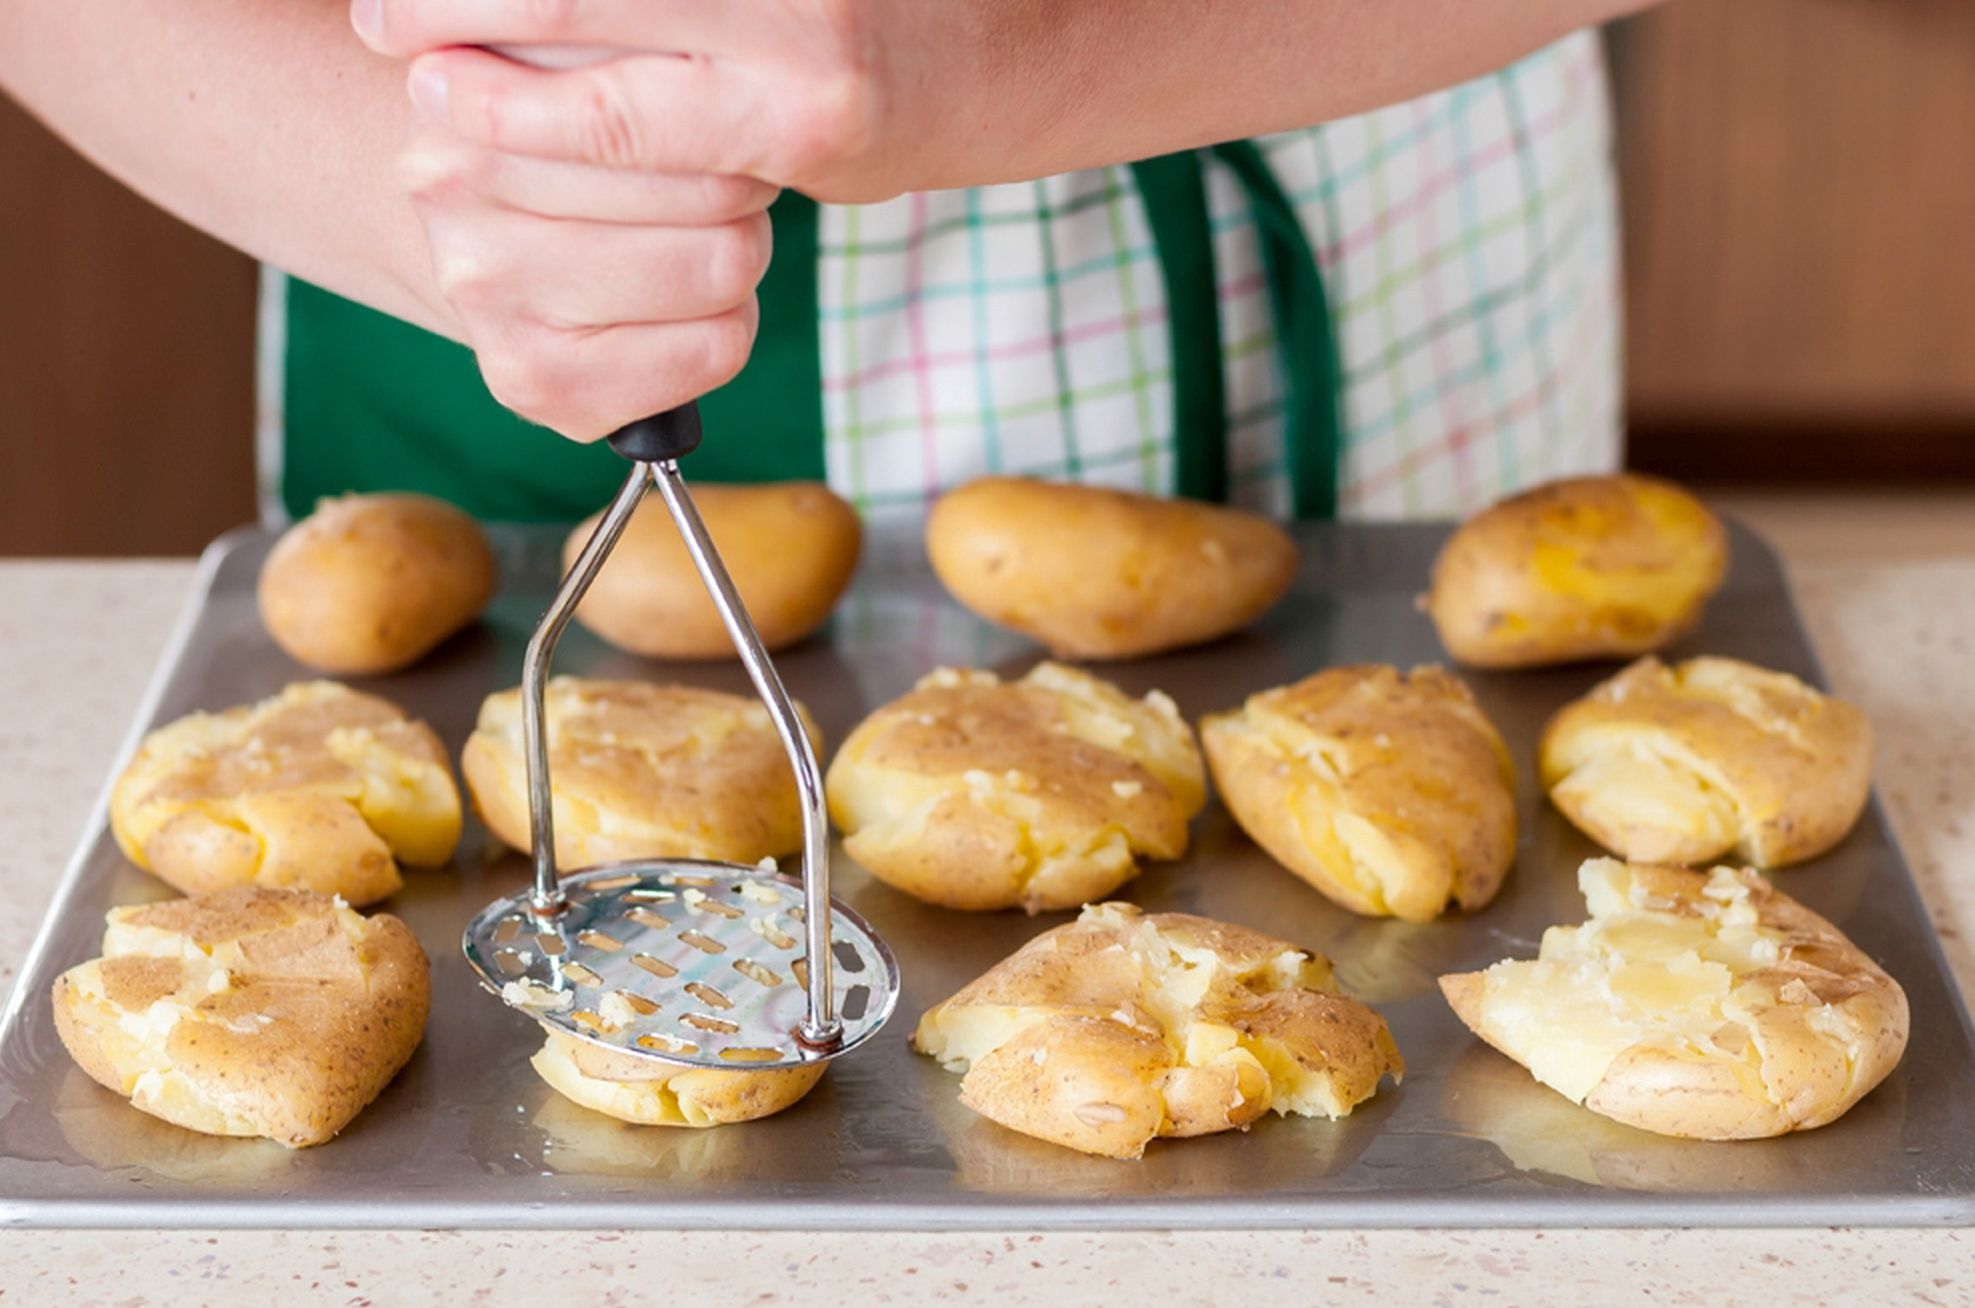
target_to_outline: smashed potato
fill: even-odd
[[[409,666],[479,614],[496,588],[496,564],[489,542],[476,520],[447,502],[415,494],[367,494],[331,498],[283,534],[266,559],[258,581],[259,608],[267,631],[284,651],[304,665],[340,675],[377,675]]]
[[[819,482],[789,482],[757,485],[696,484],[693,493],[695,503],[766,648],[776,651],[806,638],[826,620],[854,574],[862,543],[861,521],[851,505]],[[663,503],[650,497],[639,506],[577,610],[578,621],[614,646],[649,657],[679,660],[737,658],[733,643]],[[563,564],[571,566],[602,514],[582,522],[566,540]]]
[[[789,761],[764,706],[756,699],[683,686],[555,676],[546,687],[545,704],[557,863],[568,868],[636,858],[688,858],[750,863],[798,850],[803,842],[800,803]],[[477,808],[492,833],[515,849],[532,847],[519,689],[489,695],[462,755],[462,770]],[[812,741],[820,749],[820,732],[802,704],[795,705]]]
[[[957,600],[980,616],[1040,641],[1059,657],[1102,659],[1128,658],[1211,641],[1248,625],[1281,598],[1293,582],[1300,561],[1294,541],[1275,523],[1244,510],[1105,488],[988,476],[949,492],[934,505],[926,524],[926,546],[934,571]]]
[[[1217,789],[1242,828],[1278,861],[1336,902],[1356,912],[1420,922],[1439,916],[1451,902],[1472,911],[1494,898],[1515,855],[1516,829],[1512,765],[1501,737],[1461,680],[1430,666],[1404,674],[1384,664],[1331,668],[1293,684],[1252,695],[1238,710],[1206,717],[1200,730]]]
[[[327,896],[308,891],[239,887],[207,896],[111,910],[100,956],[59,976],[52,995],[57,1032],[84,1072],[146,1113],[208,1135],[266,1137],[293,1148],[323,1143],[338,1133],[390,1082],[420,1042],[429,1003],[428,961],[408,928],[392,915],[362,916]]]
[[[1838,1118],[1889,1074],[1904,1052],[1908,1034],[1908,1003],[1899,985],[1831,924],[1778,891],[1754,871],[1719,868],[1707,873],[1597,859],[1586,862],[1578,873],[1591,918],[1581,927],[1550,927],[1534,961],[1503,961],[1483,971],[1442,977],[1442,991],[1464,1024],[1568,1099],[1616,1120],[1661,1134],[1706,1139],[1760,1138],[1823,1125]]]
[[[1383,1076],[1402,1077],[1405,1066],[1383,1019],[1365,1005],[1337,993],[1329,962],[1273,937],[1234,925],[1183,914],[1145,915],[1129,904],[1107,903],[1087,907],[1076,922],[1045,932],[956,994],[925,1013],[914,1036],[914,1047],[963,1074],[961,1102],[1002,1126],[1087,1153],[1136,1159],[1153,1138],[1201,1135],[1249,1126],[1267,1112],[1340,1118],[1373,1094]]]
[[[1608,657],[1630,657],[1658,649],[1693,627],[1726,573],[1727,551],[1725,528],[1701,502],[1674,484],[1634,473],[1557,480],[1506,499],[1463,523],[1446,542],[1435,562],[1424,605],[1450,655],[1463,664],[1485,667],[1522,667]]]
[[[1540,776],[1554,803],[1574,824],[1606,848],[1633,861],[1693,865],[1732,853],[1765,869],[1816,857],[1840,841],[1857,821],[1868,798],[1873,747],[1870,724],[1853,705],[1821,693],[1788,675],[1727,658],[1702,657],[1669,666],[1650,656],[1632,665],[1557,713],[1543,735],[1539,758]]]
[[[1020,906],[1030,912],[1073,907],[1108,894],[1138,872],[1138,858],[1179,858],[1187,848],[1189,819],[1205,804],[1204,768],[1194,739],[1171,700],[1157,692],[1135,701],[1108,683],[1066,666],[1043,662],[1018,681],[1003,682],[990,672],[941,669],[921,680],[911,693],[875,711],[851,733],[829,768],[826,787],[832,817],[845,835],[845,850],[876,877],[927,902],[958,909],[989,910]]]
[[[443,748],[433,732],[384,699],[322,681],[292,684],[270,699],[218,713],[194,713],[149,733],[113,788],[110,806],[111,831],[127,857],[188,895],[248,884],[313,889],[361,906],[390,895],[402,886],[398,865],[438,866],[450,859],[461,829],[461,802]]]
[[[800,1100],[819,1082],[828,1064],[822,1062],[763,1071],[727,1070],[674,1066],[596,1046],[553,1032],[530,1063],[551,1087],[580,1106],[628,1122],[647,1125],[704,1127],[755,1120],[782,1111]]]

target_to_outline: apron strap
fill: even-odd
[[[1198,151],[1186,151],[1131,164],[1153,235],[1166,293],[1175,404],[1175,486],[1179,495],[1218,502],[1228,499],[1226,412],[1216,274],[1202,166]]]
[[[822,393],[818,277],[818,204],[793,190],[783,192],[770,208],[774,256],[757,291],[761,328],[747,364],[734,380],[699,399],[707,439],[683,466],[694,480],[721,482],[758,482],[770,480],[826,480],[825,433]]]
[[[1340,461],[1343,452],[1342,371],[1320,267],[1296,211],[1255,143],[1243,139],[1211,147],[1215,156],[1227,164],[1246,194],[1255,214],[1274,318],[1284,386],[1285,443],[1294,517],[1301,519],[1327,519],[1336,517]]]

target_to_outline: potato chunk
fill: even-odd
[[[496,585],[496,563],[488,540],[475,519],[444,501],[413,494],[368,494],[329,499],[284,534],[267,557],[258,582],[258,603],[266,630],[284,651],[304,665],[339,675],[382,674],[409,666],[481,613]]]
[[[388,702],[327,681],[292,684],[270,699],[218,713],[194,713],[149,733],[112,789],[111,830],[126,856],[180,890],[193,895],[246,884],[313,889],[362,906],[390,895],[402,885],[397,863],[435,867],[449,860],[461,830],[461,803],[442,746],[432,731]]]
[[[1538,958],[1441,978],[1442,991],[1468,1028],[1564,1096],[1615,1120],[1667,1135],[1712,1139],[1763,1138],[1833,1122],[1882,1080],[1900,1060],[1909,1034],[1907,1001],[1899,985],[1832,925],[1774,889],[1754,871],[1720,868],[1704,873],[1599,859],[1585,862],[1578,877],[1591,917],[1582,927],[1554,926],[1544,934]]]
[[[403,922],[385,914],[367,919],[330,898],[310,891],[241,887],[208,896],[111,910],[101,956],[67,971],[54,983],[53,1004],[58,1034],[87,1075],[151,1115],[212,1136],[262,1136],[294,1148],[330,1140],[388,1084],[419,1044],[429,1003],[428,960]]]
[[[764,705],[751,698],[683,686],[555,676],[546,687],[545,703],[557,862],[567,869],[633,858],[676,857],[747,863],[792,852],[802,845],[801,813],[793,772]],[[477,807],[493,834],[514,848],[527,850],[531,844],[520,692],[509,689],[487,697],[463,754],[461,767]],[[813,743],[821,736],[804,708],[797,706]]]
[[[645,1125],[704,1127],[749,1121],[781,1112],[800,1100],[819,1082],[828,1064],[818,1062],[804,1066],[761,1071],[706,1069],[669,1065],[589,1045],[562,1034],[552,1032],[530,1063],[545,1081],[563,1096],[584,1107],[627,1122]]]
[[[1514,857],[1516,838],[1513,773],[1504,743],[1463,682],[1434,667],[1404,673],[1382,664],[1331,668],[1293,684],[1252,695],[1239,709],[1204,719],[1201,734],[1218,789],[1243,829],[1284,866],[1354,912],[1426,922],[1453,904],[1472,911],[1493,899]]]
[[[1108,894],[1137,873],[1139,857],[1177,859],[1188,846],[1188,821],[1205,804],[1205,770],[1193,737],[1170,700],[1157,692],[1135,701],[1104,681],[1062,665],[1042,663],[1017,682],[1003,682],[991,672],[942,669],[921,680],[911,693],[875,711],[852,732],[828,770],[829,806],[851,856],[876,877],[921,899],[952,908],[982,910],[1022,907],[1031,912],[1076,906]]]
[[[1152,1139],[1243,1129],[1268,1112],[1341,1118],[1374,1092],[1383,1075],[1403,1076],[1404,1064],[1383,1020],[1367,1006],[1338,994],[1328,962],[1273,937],[1234,925],[1182,914],[1145,915],[1128,904],[1106,903],[1087,907],[1076,922],[1044,933],[922,1017],[913,1045],[963,1076],[961,1102],[1004,1127],[1088,1153],[1136,1159]]]
[[[987,477],[968,483],[939,499],[927,520],[926,545],[934,569],[953,597],[984,618],[1039,640],[1058,656],[1085,659],[1129,658],[1211,641],[1246,626],[1279,600],[1295,579],[1299,554],[1289,535],[1264,517],[1238,509],[1092,486],[1050,483],[1023,478]]]
[[[701,484],[694,487],[693,498],[766,648],[775,651],[803,640],[823,624],[850,582],[862,547],[862,525],[852,506],[818,482],[788,482],[756,485]],[[733,643],[663,503],[650,497],[641,504],[577,610],[577,620],[614,646],[649,657],[682,660],[737,658]],[[581,522],[564,543],[564,565],[571,566],[602,514]]]
[[[1726,533],[1719,521],[1693,496],[1672,483],[1632,474],[1567,479],[1542,485],[1496,504],[1459,526],[1436,558],[1424,605],[1451,657],[1464,664],[1485,667],[1522,667],[1608,657],[1629,657],[1658,649],[1693,627],[1727,571]]]
[[[1545,731],[1539,753],[1540,774],[1554,804],[1582,830],[1614,853],[1635,861],[1692,865],[1733,853],[1762,868],[1774,868],[1816,856],[1833,846],[1854,826],[1868,798],[1873,747],[1870,725],[1856,708],[1783,674],[1731,659],[1705,656],[1669,666],[1654,658],[1640,660],[1557,713]]]

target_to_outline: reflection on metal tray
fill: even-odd
[[[0,1219],[10,1224],[172,1226],[1123,1227],[1957,1223],[1975,1216],[1975,1043],[1926,915],[1876,804],[1838,850],[1778,879],[1896,973],[1912,1000],[1912,1047],[1896,1074],[1836,1125],[1782,1140],[1716,1145],[1656,1138],[1575,1108],[1469,1037],[1436,993],[1436,975],[1532,952],[1545,925],[1582,918],[1573,872],[1592,847],[1542,802],[1530,772],[1533,743],[1547,714],[1611,670],[1585,666],[1470,678],[1517,754],[1523,826],[1518,862],[1500,898],[1482,913],[1420,925],[1355,918],[1268,861],[1211,805],[1186,860],[1154,866],[1121,893],[1149,908],[1193,911],[1262,927],[1332,956],[1347,987],[1386,1015],[1411,1070],[1341,1123],[1269,1117],[1249,1132],[1154,1144],[1139,1163],[1086,1157],[1003,1130],[957,1104],[957,1079],[906,1048],[917,1014],[1063,916],[963,915],[920,905],[844,864],[838,893],[895,947],[906,986],[893,1024],[790,1112],[755,1124],[704,1131],[626,1126],[562,1101],[527,1066],[539,1029],[482,994],[457,951],[462,926],[481,905],[524,884],[529,869],[472,825],[452,868],[413,872],[388,907],[409,922],[434,960],[433,1010],[423,1047],[395,1083],[332,1144],[304,1151],[193,1135],[137,1112],[84,1078],[58,1044],[46,995],[58,971],[95,954],[106,909],[168,893],[125,863],[100,829],[79,853],[15,994],[0,1041]],[[1438,644],[1413,602],[1443,528],[1321,524],[1302,529],[1306,563],[1295,593],[1251,631],[1208,647],[1103,669],[1132,693],[1163,687],[1191,718],[1330,663],[1435,661]],[[864,713],[940,662],[1020,672],[1038,652],[959,611],[918,563],[910,542],[880,540],[827,633],[777,661],[834,745]],[[264,637],[254,611],[254,580],[270,538],[251,530],[221,540],[207,557],[203,599],[143,715],[143,724],[253,699],[305,674]],[[552,585],[559,532],[499,530],[505,585],[483,622],[407,673],[357,682],[429,720],[456,753],[484,695],[517,679],[523,643]],[[1700,629],[1672,651],[1732,654],[1816,679],[1817,671],[1772,553],[1738,529],[1733,573]],[[572,631],[558,665],[567,672],[670,679],[746,693],[737,664],[649,664]]]

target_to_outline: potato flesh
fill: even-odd
[[[224,990],[228,974],[214,966],[202,973],[192,970],[178,991],[159,999],[140,1012],[118,1011],[105,993],[100,961],[93,961],[70,972],[80,1002],[94,1008],[99,1015],[100,1051],[121,1082],[111,1088],[129,1099],[133,1106],[163,1119],[207,1134],[242,1137],[260,1136],[264,1131],[253,1121],[216,1099],[208,1090],[172,1067],[167,1051],[169,1039],[182,1021],[197,1021],[196,1005],[215,985]]]
[[[1197,809],[1205,803],[1205,780],[1200,756],[1172,699],[1157,690],[1137,701],[1118,692],[1111,686],[1065,666],[1048,662],[1036,665],[1024,680],[1059,696],[1065,711],[1064,725],[1068,733],[1096,745],[1125,753],[1157,778],[1184,808]]]
[[[1693,863],[1718,856],[1734,848],[1741,833],[1740,811],[1731,796],[1710,783],[1693,761],[1675,760],[1639,741],[1589,754],[1551,788],[1556,803],[1595,830],[1632,833],[1625,843],[1626,853],[1645,862]]]
[[[448,860],[457,841],[456,821],[445,821],[445,815],[457,812],[460,800],[448,770],[409,758],[366,728],[342,728],[331,733],[324,741],[329,752],[345,764],[357,778],[356,792],[348,797],[366,823],[403,863],[421,867],[439,866]]]

